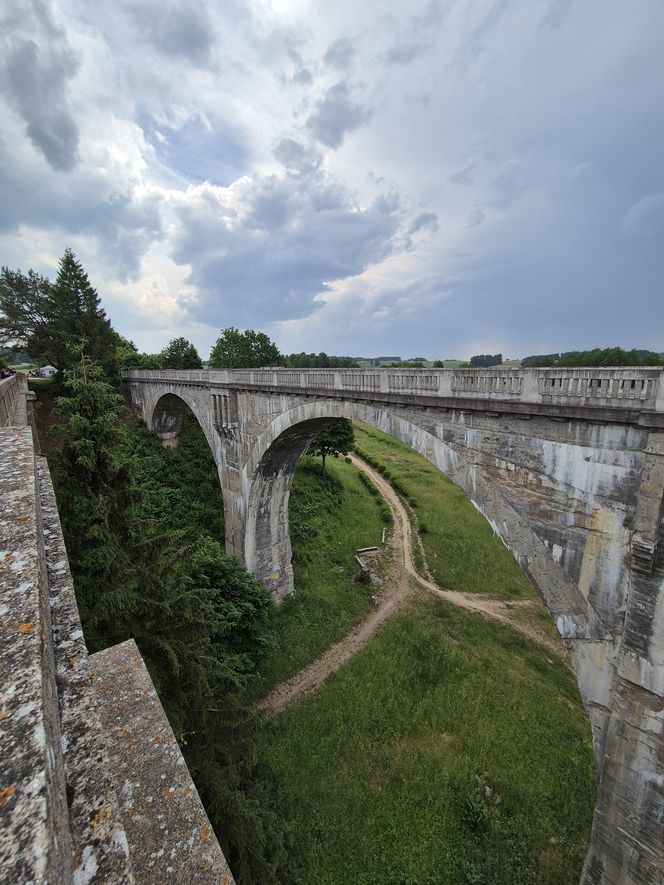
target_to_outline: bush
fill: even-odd
[[[393,520],[391,511],[387,505],[383,504],[380,509],[380,514],[383,521],[386,525],[391,525]]]
[[[468,792],[464,798],[462,806],[462,818],[468,829],[477,834],[487,832],[490,822],[490,811],[487,805],[483,790],[479,789],[474,789]]]

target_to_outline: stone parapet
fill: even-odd
[[[221,392],[223,388],[333,397],[346,399],[350,397],[388,403],[419,403],[427,407],[460,408],[503,411],[514,413],[578,417],[604,421],[614,420],[664,428],[664,374],[660,368],[617,367],[613,368],[556,369],[351,369],[325,370],[310,369],[186,370],[131,370],[123,373],[124,381],[146,383],[171,383],[178,387],[185,385],[206,385]]]
[[[131,852],[132,862],[137,881],[157,885],[169,881],[176,883],[232,885],[233,879],[208,819],[144,663],[134,641],[130,640],[91,656],[89,661],[109,750]]]
[[[103,883],[109,885],[164,882],[229,883],[233,880],[135,645],[125,686],[131,681],[140,689],[141,703],[129,703],[121,710],[125,728],[132,733],[162,733],[166,752],[152,754],[151,778],[179,786],[169,802],[170,826],[162,826],[157,804],[151,817],[148,804],[140,821],[133,819],[123,792],[132,761],[120,763],[115,737],[100,714],[109,700],[107,691],[98,696],[99,656],[89,658],[83,635],[47,461],[36,454],[27,405],[27,383],[16,375],[1,387],[3,410],[0,422],[0,882],[48,883],[52,885]],[[157,855],[171,858],[170,869],[143,863],[146,843]],[[127,670],[127,644],[102,652],[114,666],[122,659]],[[151,766],[141,763],[141,773]]]
[[[35,460],[31,431],[26,427],[5,427],[0,429],[0,859],[0,880],[10,882],[67,882],[73,848],[68,823],[68,811],[53,649]]]

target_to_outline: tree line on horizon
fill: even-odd
[[[174,338],[158,353],[141,353],[133,342],[115,331],[88,276],[71,249],[67,248],[60,262],[55,283],[31,269],[26,273],[3,266],[0,275],[0,347],[4,346],[8,352],[22,352],[37,360],[44,360],[57,368],[60,382],[76,361],[76,354],[82,346],[102,367],[107,378],[115,383],[119,381],[121,371],[129,369],[203,369],[204,363],[193,343],[181,336]],[[228,327],[222,330],[211,351],[207,366],[211,368],[250,368],[271,367],[312,368],[359,368],[358,358],[301,352],[285,355],[265,333]],[[612,347],[529,356],[521,360],[522,367],[646,366],[664,365],[664,354],[647,350]],[[475,368],[502,365],[502,354],[478,354],[460,365]],[[385,368],[421,368],[427,363],[423,358],[402,361],[391,357]],[[431,364],[433,368],[444,368],[444,361],[438,359]]]

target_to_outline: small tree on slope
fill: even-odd
[[[354,433],[351,421],[340,417],[330,427],[316,436],[307,449],[308,454],[322,457],[322,463],[323,473],[325,473],[325,461],[328,456],[336,457],[347,454],[354,446]]]

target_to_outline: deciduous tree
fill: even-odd
[[[325,472],[325,461],[328,456],[336,457],[347,454],[354,446],[354,433],[351,421],[340,417],[330,427],[316,436],[307,449],[308,454],[322,457],[323,472]]]
[[[209,364],[211,368],[255,368],[267,366],[283,365],[284,359],[277,347],[266,334],[249,330],[241,332],[236,327],[230,327],[223,330],[212,349]]]
[[[200,357],[194,345],[182,336],[171,340],[167,346],[161,351],[161,362],[164,369],[201,369],[203,364]]]

